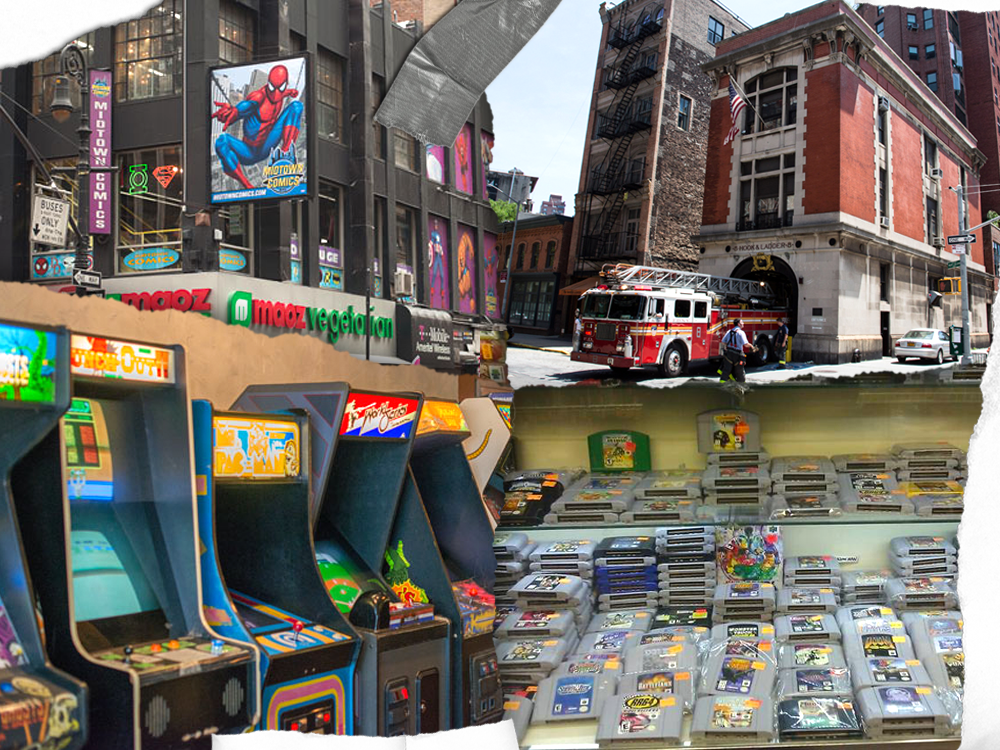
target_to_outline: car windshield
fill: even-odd
[[[606,318],[611,299],[611,295],[607,294],[596,294],[592,293],[584,296],[581,315],[584,317],[595,318]]]
[[[613,319],[628,320],[637,320],[641,318],[645,309],[645,297],[637,295],[615,295],[612,300],[610,308],[609,317]]]
[[[925,340],[934,338],[934,332],[927,330],[914,330],[905,334],[904,339],[908,339]]]

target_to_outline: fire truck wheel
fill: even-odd
[[[687,364],[687,356],[683,346],[676,344],[671,344],[666,350],[663,356],[663,360],[658,367],[659,372],[662,377],[676,377],[681,375],[685,372]]]
[[[771,359],[771,346],[769,341],[765,336],[760,336],[755,343],[758,348],[756,352],[751,352],[748,357],[750,365],[757,367],[766,365]]]

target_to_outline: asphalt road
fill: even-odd
[[[674,387],[690,380],[718,380],[718,365],[702,363],[690,365],[686,376],[675,378],[662,378],[652,369],[634,369],[621,378],[613,374],[609,368],[573,361],[569,358],[570,342],[563,340],[517,335],[510,342],[507,353],[507,361],[510,383],[515,389],[530,386],[559,386],[585,384],[599,384],[614,381],[625,383],[639,383],[651,387]],[[846,377],[872,372],[921,373],[930,370],[955,367],[955,363],[947,362],[941,366],[917,360],[900,363],[894,357],[839,365],[816,365],[812,363],[793,362],[785,369],[779,369],[776,363],[762,368],[748,369],[747,384],[784,381],[806,374],[828,378]]]

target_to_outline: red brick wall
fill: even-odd
[[[732,143],[723,145],[723,141],[732,125],[729,109],[728,97],[712,100],[709,129],[702,216],[703,225],[725,224],[729,218],[729,208],[733,147]],[[728,91],[728,79],[724,79],[723,87]]]
[[[717,56],[726,54],[734,50],[751,46],[765,40],[808,25],[820,19],[839,13],[842,9],[846,11],[850,8],[847,4],[834,0],[815,5],[797,13],[790,14],[772,23],[749,30],[735,37],[731,37],[719,43],[716,47]]]
[[[922,183],[921,134],[909,121],[899,116],[894,116],[891,120],[891,138],[890,142],[892,169],[891,187],[892,193],[892,214],[894,231],[921,242],[925,239],[924,199]]]
[[[803,189],[804,187],[803,210],[804,214],[826,213],[840,210],[840,194],[833,186],[841,184],[841,170],[840,147],[842,117],[840,111],[841,103],[840,80],[842,65],[833,65],[806,72],[806,109],[804,120],[806,135]]]
[[[841,173],[840,184],[840,210],[867,221],[876,222],[875,133],[875,119],[873,99],[873,91],[862,83],[855,75],[842,66],[834,66],[841,72],[840,93],[840,117],[841,121],[840,154]],[[807,156],[806,163],[807,168],[811,159]]]

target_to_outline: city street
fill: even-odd
[[[572,345],[568,339],[517,334],[510,342],[507,353],[507,362],[511,386],[516,389],[529,386],[557,386],[604,383],[620,379],[608,368],[572,361],[569,356]],[[930,370],[956,367],[954,362],[946,362],[941,366],[916,360],[900,363],[894,358],[836,365],[820,365],[792,361],[787,369],[781,369],[774,363],[762,368],[748,369],[746,383],[769,383],[789,380],[807,374],[816,377],[836,378],[874,372],[921,373]],[[665,388],[677,386],[691,380],[718,380],[717,365],[696,364],[690,367],[687,376],[676,378],[662,378],[652,369],[635,369],[620,381],[627,383],[640,383],[649,387]]]

